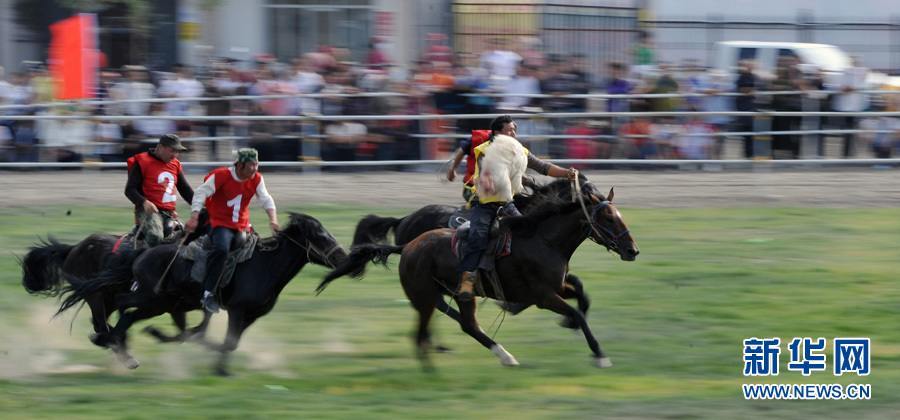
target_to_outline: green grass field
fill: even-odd
[[[436,340],[455,349],[452,353],[433,355],[438,371],[430,374],[419,369],[411,343],[414,313],[405,300],[394,271],[373,267],[363,282],[340,279],[318,298],[312,292],[325,270],[309,266],[286,288],[274,310],[250,328],[232,360],[233,377],[222,378],[211,375],[212,355],[194,344],[162,345],[137,332],[148,322],[172,330],[167,317],[145,322],[133,329],[132,352],[143,364],[137,371],[124,371],[109,353],[88,343],[89,315],[83,310],[68,333],[73,312],[51,321],[55,300],[27,294],[20,284],[20,271],[13,254],[21,255],[37,236],[51,233],[64,242],[74,242],[95,231],[123,231],[129,227],[131,214],[125,206],[119,209],[71,208],[20,208],[0,210],[0,418],[168,418],[172,417],[259,418],[285,417],[308,418],[649,418],[897,418],[900,414],[900,287],[896,286],[900,257],[900,209],[621,209],[642,252],[637,262],[627,264],[593,243],[582,244],[570,268],[582,278],[594,303],[588,321],[616,366],[602,370],[592,367],[583,336],[557,326],[557,315],[532,308],[505,321],[496,338],[523,363],[520,368],[506,368],[444,316],[435,319]],[[872,337],[872,374],[866,377],[818,372],[807,378],[787,370],[787,341],[796,336],[826,337],[829,368],[833,337]],[[870,401],[744,401],[740,385],[745,383],[872,383],[873,395]],[[781,374],[775,378],[743,378],[742,339],[750,337],[782,337]],[[344,244],[348,244],[355,221],[369,212],[401,216],[402,210],[348,209],[322,205],[307,208]],[[499,311],[490,301],[480,307],[479,318],[486,331]],[[218,315],[211,332],[212,339],[222,338],[224,315]]]

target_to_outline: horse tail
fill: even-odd
[[[106,293],[109,289],[119,290],[133,278],[133,262],[147,249],[129,250],[112,256],[103,270],[93,278],[83,278],[70,275],[65,275],[70,285],[63,290],[64,298],[55,316],[60,314],[84,300],[98,293]]]
[[[355,247],[359,245],[366,244],[377,243],[386,241],[386,237],[390,230],[395,229],[404,218],[382,217],[372,214],[370,214],[361,219],[357,225],[351,247]]]
[[[49,296],[54,296],[60,293],[63,278],[60,274],[65,260],[74,246],[61,243],[49,236],[46,240],[40,239],[40,243],[30,247],[24,258],[19,262],[23,270],[22,285],[31,294],[45,294]]]
[[[388,257],[392,254],[400,254],[405,247],[401,246],[370,244],[363,244],[354,248],[344,261],[333,270],[326,275],[316,289],[317,294],[321,293],[328,285],[331,281],[348,274],[355,278],[361,277],[364,273],[366,265],[370,262],[386,265]]]

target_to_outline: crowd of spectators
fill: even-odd
[[[828,84],[817,69],[799,64],[794,56],[780,57],[776,75],[758,75],[750,61],[744,61],[736,74],[704,70],[695,61],[674,65],[658,61],[648,35],[635,45],[633,63],[609,62],[602,68],[590,68],[586,55],[560,55],[543,52],[538,39],[526,39],[514,45],[502,38],[488,40],[488,47],[480,54],[454,54],[447,48],[430,50],[406,72],[391,64],[389,55],[373,42],[363,62],[353,62],[347,49],[324,47],[283,64],[266,55],[247,62],[216,58],[198,69],[177,65],[168,71],[151,71],[138,65],[102,71],[96,98],[127,102],[98,104],[82,103],[61,107],[42,106],[53,101],[53,82],[44,66],[34,65],[6,76],[0,69],[0,161],[119,161],[148,147],[142,142],[173,131],[188,139],[195,138],[193,159],[226,160],[230,149],[246,145],[257,147],[266,160],[396,160],[445,157],[454,147],[454,138],[438,139],[443,134],[459,134],[486,127],[488,119],[430,120],[263,121],[241,120],[242,116],[452,114],[610,111],[753,111],[761,108],[782,111],[816,110],[831,111],[898,110],[898,95],[885,95],[886,101],[857,91],[866,90],[866,69],[857,64]],[[705,159],[722,157],[724,137],[715,134],[728,131],[747,132],[758,129],[752,117],[685,116],[681,117],[557,118],[519,121],[519,134],[538,153],[555,158],[625,158]],[[864,127],[896,131],[868,138],[875,157],[890,157],[897,147],[897,119],[816,118],[813,125],[799,117],[775,117],[770,125],[773,130]],[[695,93],[703,96],[678,98],[602,99],[569,98],[564,95],[589,93],[622,94]],[[799,158],[800,135],[774,136],[771,157]],[[296,94],[358,94],[364,92],[396,92],[395,96],[254,98],[218,99],[230,96]],[[82,115],[84,120],[10,120],[2,115]],[[843,135],[842,157],[854,157],[857,135]],[[167,116],[232,116],[226,120],[177,121]],[[769,90],[809,91],[804,95],[768,96],[760,93]],[[753,136],[745,135],[741,155],[753,157]],[[153,116],[132,121],[104,120],[103,115]],[[817,135],[817,156],[825,155],[825,136]],[[228,142],[202,140],[227,135]],[[173,98],[165,102],[141,102],[157,98]],[[730,92],[742,93],[741,97],[717,95]],[[541,140],[550,133],[557,137]]]

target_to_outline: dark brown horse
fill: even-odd
[[[543,202],[534,205],[523,216],[506,218],[501,223],[501,228],[511,230],[513,238],[511,255],[497,261],[496,266],[500,288],[496,287],[482,275],[483,296],[536,305],[575,320],[583,333],[598,367],[612,366],[610,360],[602,351],[583,314],[565,302],[570,290],[564,287],[563,280],[567,274],[569,261],[578,246],[588,238],[616,253],[625,261],[634,261],[639,252],[618,210],[612,203],[614,193],[611,189],[607,198],[587,184],[577,202],[561,200],[555,196],[536,196]],[[376,245],[362,245],[353,250],[346,261],[326,276],[318,288],[323,289],[333,280],[344,275],[361,275],[366,264],[371,261],[385,263],[390,254],[402,253],[398,272],[404,291],[419,315],[418,329],[415,340],[419,356],[426,368],[430,366],[428,355],[430,340],[429,323],[437,301],[444,295],[451,295],[458,285],[457,259],[451,251],[450,241],[454,231],[447,229],[438,229],[426,232],[404,246]],[[494,353],[504,365],[518,365],[516,359],[487,335],[477,324],[475,300],[466,301],[455,298],[461,314],[460,323],[461,329]]]
[[[393,231],[395,245],[405,245],[429,230],[451,227],[451,221],[460,210],[456,207],[447,205],[431,204],[422,207],[402,218],[384,217],[371,214],[366,216],[358,222],[354,234],[352,247],[372,243],[385,243],[389,234]],[[572,187],[570,181],[563,179],[556,180],[544,185],[539,185],[529,179],[525,183],[531,190],[531,194],[516,195],[514,199],[518,209],[523,212],[527,212],[537,197],[555,196],[563,200],[572,200]],[[579,311],[586,317],[592,301],[585,291],[581,279],[573,273],[567,273],[563,286],[568,289],[566,295],[576,300]],[[458,322],[460,314],[441,297],[436,304],[437,309]],[[502,302],[501,306],[514,316],[530,306],[519,302]],[[579,329],[578,323],[573,318],[564,318],[559,325],[572,329]],[[579,174],[580,181],[591,187],[584,175]]]

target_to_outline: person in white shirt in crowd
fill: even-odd
[[[507,81],[503,84],[503,88],[501,92],[505,95],[522,95],[524,96],[503,96],[497,106],[501,110],[505,111],[510,110],[520,111],[524,107],[528,106],[535,101],[535,98],[524,95],[536,95],[541,93],[540,86],[540,82],[536,76],[537,69],[529,65],[524,65],[519,67],[518,71]]]
[[[715,141],[712,135],[715,132],[711,126],[700,117],[695,116],[691,116],[687,123],[683,127],[680,135],[676,142],[679,157],[685,159],[710,159],[714,151]]]
[[[175,121],[165,118],[168,114],[165,110],[164,104],[160,103],[151,103],[148,111],[148,115],[156,116],[159,118],[134,120],[133,126],[137,135],[142,139],[151,138],[157,138],[165,134],[171,133],[176,130],[176,126]]]
[[[323,77],[313,69],[311,58],[308,53],[303,56],[294,60],[294,73],[293,82],[297,92],[303,94],[313,94],[321,92],[325,86],[325,81]],[[299,98],[297,105],[297,109],[300,114],[316,115],[321,113],[321,98]]]
[[[204,94],[204,88],[201,82],[196,79],[189,68],[179,64],[174,65],[175,77],[161,81],[158,92],[159,96],[173,98],[189,98],[202,97]],[[196,101],[175,101],[166,103],[166,111],[168,115],[177,116],[183,116],[198,115],[200,110]],[[191,123],[188,121],[179,121],[177,124],[179,132],[190,132]]]
[[[852,66],[847,68],[838,78],[832,89],[840,92],[834,96],[832,105],[835,111],[844,112],[858,112],[865,111],[869,105],[869,98],[867,94],[858,92],[867,88],[868,69],[860,65],[858,58],[853,57]],[[843,156],[847,158],[855,155],[855,134],[844,134]],[[843,129],[856,129],[860,118],[853,116],[838,117],[840,122],[839,127]]]
[[[492,80],[499,82],[507,80],[515,75],[522,58],[519,54],[507,48],[507,40],[500,38],[496,38],[492,41],[493,49],[484,52],[480,58],[480,63],[481,67],[487,70]]]
[[[113,115],[129,115],[133,116],[144,115],[149,115],[149,103],[140,101],[154,98],[156,93],[153,84],[149,83],[147,71],[143,66],[130,66],[125,66],[123,70],[127,73],[127,79],[115,84],[112,88],[110,94],[112,100],[124,100],[135,101],[111,105],[110,113]]]

